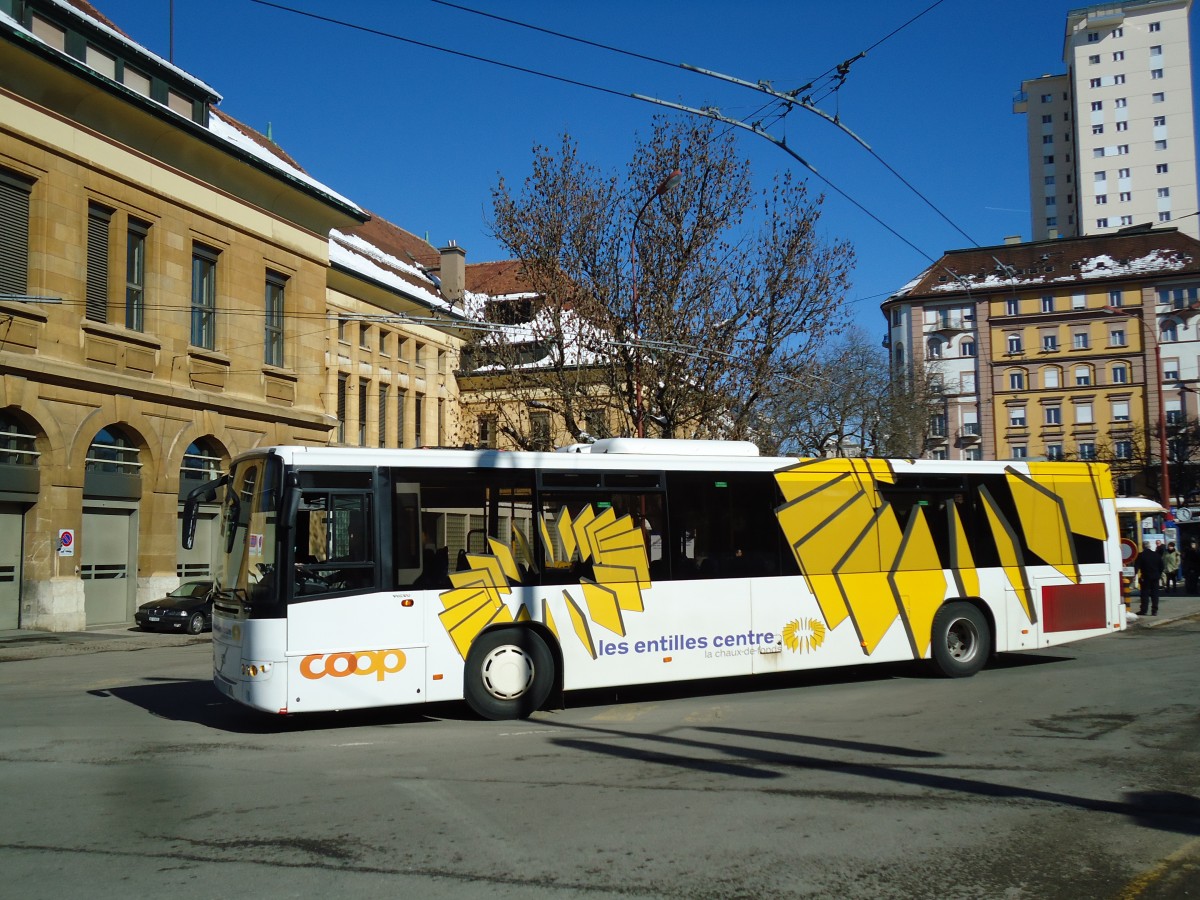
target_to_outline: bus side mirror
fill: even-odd
[[[227,473],[218,478],[200,485],[189,492],[185,501],[182,528],[182,548],[189,550],[193,548],[198,516],[198,507],[202,501],[213,502],[216,498],[217,489],[228,482],[229,477]]]

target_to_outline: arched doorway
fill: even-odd
[[[191,490],[219,476],[222,468],[223,452],[210,438],[201,438],[189,445],[180,468],[179,510],[177,520],[177,573],[181,579],[203,579],[211,577],[218,547],[219,516],[219,503],[203,504],[199,507],[194,541],[191,549],[183,549],[182,544],[182,516],[184,503]]]
[[[132,620],[136,595],[138,514],[142,488],[140,452],[134,438],[117,426],[110,426],[96,433],[89,447],[85,468],[83,513],[80,539],[80,576],[84,586],[86,625],[121,624]]]
[[[35,433],[19,416],[9,409],[0,412],[0,629],[15,629],[21,626],[20,609],[24,551],[24,519],[26,511],[38,501],[40,486]]]

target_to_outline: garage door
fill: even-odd
[[[81,578],[84,584],[86,620],[88,626],[122,624],[132,620],[136,588],[136,543],[133,538],[135,517],[133,510],[85,508],[79,542],[81,557]]]
[[[24,520],[22,506],[0,503],[0,630],[18,628],[22,571],[23,524]]]

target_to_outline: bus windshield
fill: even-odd
[[[274,456],[246,458],[234,465],[222,502],[221,525],[222,552],[215,579],[217,589],[227,595],[236,595],[246,600],[273,600],[276,563],[276,530],[281,467]]]

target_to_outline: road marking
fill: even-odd
[[[1119,900],[1136,900],[1166,877],[1176,865],[1191,856],[1200,853],[1200,837],[1186,844],[1178,850],[1166,857],[1155,867],[1139,876],[1129,883],[1119,896]]]

